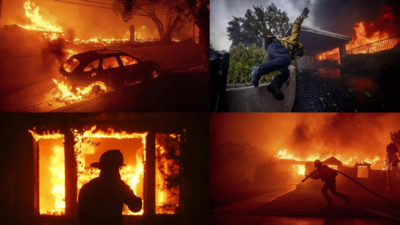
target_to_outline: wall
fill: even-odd
[[[226,111],[229,112],[291,112],[294,103],[296,88],[296,70],[293,61],[291,66],[290,64],[288,68],[289,68],[291,75],[288,80],[289,84],[284,83],[281,89],[286,98],[282,101],[279,101],[273,98],[272,94],[268,91],[266,87],[269,84],[261,84],[256,88],[251,84],[229,85],[227,86],[226,95]]]

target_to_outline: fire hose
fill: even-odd
[[[381,196],[374,192],[369,189],[352,178],[342,172],[341,172],[337,170],[335,170],[339,173],[343,175],[354,182],[360,186],[374,195],[386,201],[395,205],[400,206],[400,204],[394,202]]]
[[[343,175],[357,184],[369,192],[378,197],[384,200],[397,206],[400,206],[400,204],[397,203],[383,197],[372,191],[366,187],[355,180],[344,173],[340,171],[336,170],[334,170]],[[310,175],[307,175],[305,179],[301,181],[304,183],[304,181],[306,181],[311,175],[312,177],[312,174],[316,172],[317,171],[314,171],[310,173]]]

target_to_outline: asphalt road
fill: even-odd
[[[295,112],[398,112],[400,108],[399,104],[399,76],[394,72],[391,74],[384,74],[377,72],[368,74],[362,73],[345,73],[338,69],[318,69],[316,70],[303,70],[297,75],[296,94],[296,99],[292,111]]]

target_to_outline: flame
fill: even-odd
[[[331,157],[330,155],[326,155],[322,158],[317,152],[317,154],[306,157],[300,158],[291,153],[289,153],[287,149],[282,149],[284,150],[279,150],[277,155],[274,155],[275,158],[282,159],[288,159],[298,161],[314,161],[319,158],[322,162],[323,161]],[[346,165],[351,165],[352,161],[358,157],[356,156],[347,158],[347,159],[343,157],[339,154],[335,155],[334,157]],[[371,164],[373,166],[377,162],[381,160],[380,156],[376,156],[372,159],[366,158],[364,161]]]
[[[162,168],[167,175],[171,175],[176,174],[179,170],[179,166],[171,164],[171,160],[165,156],[166,151],[164,147],[160,145],[160,143],[157,139],[160,137],[168,138],[175,143],[180,143],[180,135],[172,134],[168,135],[162,134],[156,134],[156,148],[160,150],[156,152],[156,157],[161,157],[161,160],[156,160],[156,203],[156,214],[174,214],[176,210],[179,205],[179,197],[174,194],[179,193],[179,186],[168,190],[164,186],[163,177],[159,169]],[[179,147],[175,146],[177,148],[174,148],[176,155],[179,155]],[[158,164],[161,162],[162,166]]]
[[[64,83],[64,81],[59,82],[55,79],[53,79],[53,81],[56,85],[57,90],[58,90],[54,97],[60,101],[73,101],[77,102],[81,101],[86,98],[89,97],[94,87],[99,87],[100,91],[105,92],[107,92],[107,87],[103,82],[99,81],[94,82],[88,86],[81,89],[82,88],[76,88],[76,92],[72,92],[70,87]]]
[[[51,215],[61,215],[65,214],[65,179],[64,148],[56,145],[57,146],[53,146],[52,152],[53,154],[50,158],[51,163],[51,167],[48,169],[51,173],[51,177],[50,181],[52,185],[51,192],[55,199],[54,204],[54,208],[50,210],[50,209],[45,210],[41,206],[41,199],[40,202],[40,208],[39,210],[40,214]],[[43,132],[43,134],[38,134],[33,130],[28,130],[28,132],[32,134],[36,141],[42,140],[55,139],[62,139],[64,142],[64,135],[59,132],[60,131],[50,133],[48,130],[47,133]],[[42,189],[39,191],[46,191]]]
[[[29,0],[24,3],[25,13],[26,17],[30,20],[32,24],[31,25],[25,24],[27,25],[18,25],[26,29],[32,30],[47,31],[58,32],[62,32],[62,28],[51,24],[49,21],[44,20],[40,14],[39,13],[39,7],[36,7],[32,2],[32,6]]]
[[[328,56],[334,54],[338,54],[338,63],[340,66],[340,59],[339,52],[339,48],[335,48],[335,49],[330,50],[320,54],[317,56],[320,61],[325,60],[326,60],[326,56]]]
[[[80,188],[92,179],[99,176],[100,170],[86,166],[85,154],[95,154],[95,146],[87,144],[83,145],[84,138],[100,138],[123,139],[132,139],[136,138],[141,139],[143,147],[143,151],[138,151],[136,155],[136,161],[135,165],[127,165],[120,170],[121,178],[124,182],[130,186],[134,193],[143,199],[143,196],[138,195],[139,183],[144,180],[144,170],[146,139],[147,133],[131,133],[123,131],[117,132],[111,127],[104,130],[97,129],[97,126],[92,126],[91,128],[80,133],[75,129],[71,129],[75,138],[75,146],[74,146],[77,165],[77,182],[78,196]],[[64,147],[54,146],[51,158],[51,182],[53,186],[50,192],[55,196],[54,207],[52,211],[39,209],[41,214],[54,215],[60,215],[65,214],[65,174]],[[171,197],[167,191],[156,188],[156,206],[162,206],[166,203],[171,203],[179,207],[179,201],[175,195]],[[58,131],[50,133],[49,131],[39,134],[32,130],[28,130],[37,141],[44,139],[62,139],[64,142],[64,135]],[[143,207],[140,212],[134,213],[124,208],[123,215],[143,215]],[[156,213],[171,214],[175,213],[175,209],[165,209]],[[173,138],[176,143],[180,144],[180,135],[171,134],[167,136]],[[171,166],[165,157],[165,167],[168,174]],[[156,148],[161,148],[161,155],[165,152],[164,146],[160,146],[156,141]],[[176,154],[179,155],[179,149],[176,149]],[[156,183],[161,181],[157,177]],[[173,168],[174,171],[180,168]]]
[[[298,175],[305,175],[305,165],[293,165],[292,168],[294,171],[297,171]]]
[[[51,192],[55,197],[55,210],[54,210],[58,215],[65,214],[65,178],[64,155],[64,148],[59,146],[54,146],[53,150],[54,154],[51,158],[51,162],[52,168],[51,166],[50,170],[52,174],[51,182],[53,186],[52,192]]]
[[[347,45],[346,46],[346,50],[352,49],[361,46],[365,45],[384,39],[389,38],[388,32],[380,30],[378,30],[371,35],[367,35],[367,28],[375,28],[379,27],[379,25],[375,26],[376,22],[372,21],[369,24],[365,22],[357,22],[353,28],[355,32],[355,34],[353,37],[351,42]],[[392,12],[391,13],[391,8],[386,6],[382,5],[379,12],[378,18],[378,22],[381,22],[385,20],[392,21],[394,20],[394,16]],[[360,53],[367,53],[367,48],[366,50],[362,52],[357,52]]]
[[[356,23],[356,25],[354,29],[356,33],[354,37],[353,35],[352,41],[347,45],[346,46],[346,50],[351,49],[381,40],[389,37],[388,33],[383,31],[378,31],[374,32],[371,36],[367,37],[367,34],[366,27],[371,27],[374,25],[374,21],[369,24],[364,23],[366,22],[358,22],[360,23]]]
[[[146,137],[147,133],[128,133],[124,131],[120,132],[115,132],[113,128],[109,128],[105,131],[99,130],[98,131],[96,126],[92,126],[90,130],[87,130],[82,133],[82,135],[78,135],[77,130],[74,130],[75,135],[76,149],[80,149],[77,147],[82,144],[82,139],[86,137],[91,138],[104,138],[125,139],[142,138],[143,150],[141,158],[137,153],[136,158],[136,166],[128,165],[124,167],[120,170],[121,179],[131,187],[135,194],[137,194],[139,187],[136,185],[139,183],[140,179],[144,180],[144,164],[143,164],[145,152],[146,141]],[[91,148],[86,148],[79,152],[76,152],[76,159],[78,166],[78,181],[77,185],[78,189],[78,194],[81,187],[90,180],[99,176],[100,172],[98,169],[88,170],[86,164],[84,155],[90,153],[94,154],[94,146]],[[123,213],[125,215],[143,215],[143,207],[140,212],[134,213],[128,210],[124,210]],[[142,197],[143,200],[143,196],[138,196]]]

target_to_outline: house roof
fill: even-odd
[[[332,157],[329,158],[323,161],[324,164],[331,165],[336,165],[341,166],[342,164],[342,162],[337,159],[336,158],[332,156]]]
[[[368,163],[364,161],[360,161],[355,164],[356,168],[358,166],[368,166],[369,167],[373,164]]]

